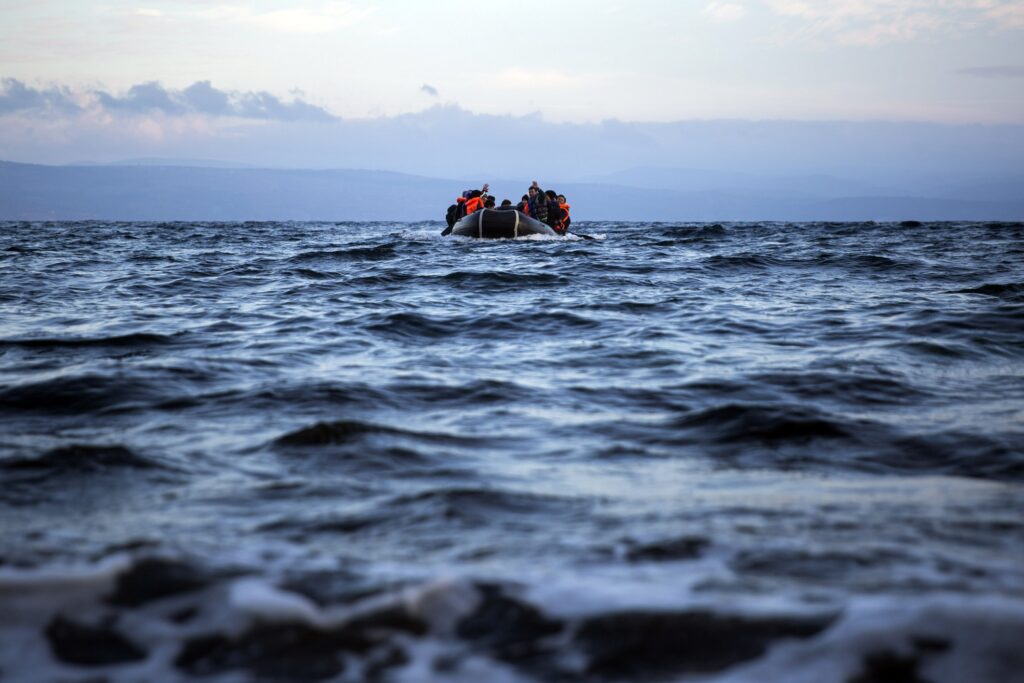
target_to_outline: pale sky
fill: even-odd
[[[696,119],[892,120],[955,123],[1024,123],[1024,0],[603,0],[514,0],[506,2],[451,0],[319,1],[117,0],[89,3],[78,0],[0,0],[0,80],[0,119],[30,112],[17,97],[46,97],[54,117],[54,97],[66,97],[88,110],[116,107],[132,86],[155,82],[173,95],[198,82],[208,82],[207,95],[231,99],[221,110],[237,113],[267,106],[308,105],[344,119],[393,116],[451,103],[473,113],[520,116],[536,113],[551,122],[664,121]]]

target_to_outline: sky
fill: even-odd
[[[952,125],[1024,125],[1024,0],[519,0],[499,2],[452,0],[321,0],[226,2],[215,0],[0,0],[0,159],[55,162],[150,154],[171,156],[177,148],[202,156],[207,141],[216,150],[229,148],[232,139],[269,147],[294,138],[280,129],[354,122],[425,120],[435,111],[577,126],[605,125],[610,121],[660,123],[698,120],[904,122]],[[338,155],[293,163],[344,163]]]
[[[665,121],[695,118],[873,119],[1024,123],[1024,0],[645,0],[518,0],[507,2],[360,0],[219,2],[215,0],[106,0],[0,0],[0,76],[37,88],[57,86],[83,92],[98,90],[118,95],[136,85],[155,82],[171,90],[206,81],[223,91],[265,92],[286,100],[297,98],[344,118],[389,116],[416,111],[437,103],[456,104],[475,113],[523,115],[538,112],[551,121],[593,122],[607,119]]]

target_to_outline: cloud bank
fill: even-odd
[[[145,115],[160,114],[172,117],[190,115],[287,122],[329,122],[340,120],[325,109],[296,98],[286,102],[267,91],[227,91],[216,88],[208,81],[199,81],[181,90],[169,89],[154,81],[134,85],[124,93],[115,94],[102,90],[77,92],[62,86],[35,88],[13,78],[0,79],[0,115],[16,113],[22,114],[71,115],[87,111],[126,115]]]
[[[308,35],[333,33],[363,22],[374,13],[374,9],[360,7],[353,3],[340,0],[334,0],[305,6],[295,2],[293,6],[277,9],[260,9],[236,2],[182,2],[164,9],[136,9],[131,12],[137,17],[189,26],[211,22],[220,25],[231,23],[246,29],[256,29],[274,33]]]
[[[1024,78],[1024,66],[1002,65],[1004,66],[993,66],[975,67],[960,69],[958,73],[969,76],[987,78]]]
[[[21,111],[39,112],[61,114],[73,114],[79,112],[83,109],[76,100],[74,93],[69,88],[53,86],[45,89],[37,89],[27,86],[19,80],[11,78],[0,79],[0,115]]]
[[[761,0],[774,14],[800,22],[801,28],[789,39],[800,40],[814,39],[834,41],[847,45],[867,46],[947,35],[959,35],[966,29],[982,27],[1004,30],[1024,29],[1024,2],[1018,0],[864,0]]]
[[[716,0],[710,3],[704,8],[703,13],[714,21],[722,23],[736,21],[743,19],[746,15],[746,10],[744,6],[736,3],[721,2]]]
[[[998,195],[1024,196],[1024,125],[959,125],[888,122],[693,120],[664,123],[606,121],[595,124],[554,123],[537,116],[478,115],[454,105],[438,105],[417,113],[391,117],[342,120],[326,125],[318,121],[266,121],[254,126],[248,119],[157,116],[101,116],[37,117],[10,115],[0,118],[0,160],[40,163],[106,162],[134,159],[187,159],[214,160],[253,167],[378,169],[438,178],[466,179],[466,186],[512,178],[600,182],[601,177],[628,169],[691,169],[672,186],[696,188],[721,173],[800,176],[808,192],[826,174],[886,190],[859,190],[887,194],[890,188],[909,195],[936,196],[949,183],[987,188],[1008,187]],[[163,99],[161,90],[141,90],[128,99],[133,107],[182,107],[182,98]],[[217,112],[236,105],[213,92],[197,89],[187,107]],[[481,141],[477,153],[466,153],[466,139]],[[523,152],[535,149],[558,150],[545,156]],[[42,92],[35,99],[54,100],[54,93]],[[210,99],[197,104],[198,94]]]

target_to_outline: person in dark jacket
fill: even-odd
[[[533,181],[528,191],[528,197],[529,215],[534,218],[542,222],[547,222],[547,198],[544,192],[539,186],[537,181]]]
[[[558,232],[564,232],[564,228],[561,224],[563,217],[563,212],[557,198],[557,193],[551,190],[547,190],[544,194],[546,209],[546,217],[543,221]]]

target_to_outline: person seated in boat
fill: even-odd
[[[562,227],[564,215],[558,201],[556,192],[552,190],[548,190],[543,193],[545,201],[547,215],[545,220],[543,221],[551,227],[557,232],[564,233],[564,227]]]
[[[566,231],[570,228],[571,221],[569,213],[571,207],[568,203],[564,194],[558,194],[557,200],[563,213],[562,226],[562,232]]]
[[[521,197],[521,201],[515,206],[515,209],[529,216],[529,197],[526,193]]]
[[[482,208],[491,209],[495,209],[495,199],[493,196],[485,195],[484,203]]]
[[[478,198],[485,194],[489,188],[489,184],[485,183],[481,190],[467,190],[462,192],[461,196],[456,198],[456,203],[448,207],[446,214],[446,221],[450,229],[458,220],[481,207],[483,202],[475,203],[470,208],[469,204],[471,199]]]
[[[464,205],[465,209],[465,215],[469,215],[484,207],[484,191],[480,190],[473,190]]]
[[[537,181],[533,181],[528,190],[528,207],[530,216],[542,222],[547,222],[547,199],[545,193],[539,186]]]
[[[511,201],[508,199],[504,199],[501,204],[498,208],[498,210],[517,210],[517,207],[512,205]]]
[[[463,195],[456,198],[456,202],[448,207],[446,214],[446,220],[448,228],[451,229],[458,219],[465,215],[464,206],[467,199],[465,192]]]

